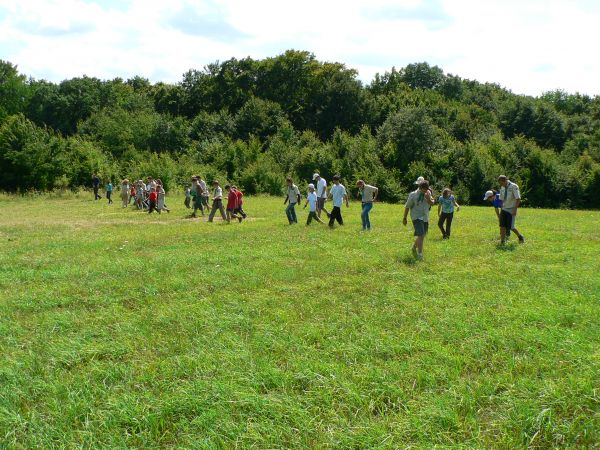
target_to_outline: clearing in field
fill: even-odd
[[[173,212],[154,216],[83,197],[26,199],[0,196],[0,448],[106,447],[263,448],[375,448],[448,446],[499,448],[596,447],[600,438],[600,212],[520,209],[519,227],[527,237],[526,245],[497,246],[498,229],[493,208],[465,207],[455,216],[452,239],[444,241],[433,222],[425,244],[425,261],[415,262],[410,255],[413,228],[401,226],[402,205],[376,204],[371,215],[373,232],[360,232],[360,204],[343,209],[346,226],[331,230],[317,224],[305,228],[306,211],[299,210],[300,225],[288,226],[281,198],[247,198],[244,206],[253,220],[240,224],[184,219],[183,198],[169,198]]]

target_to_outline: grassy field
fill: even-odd
[[[347,225],[331,230],[317,224],[305,228],[306,211],[299,214],[301,225],[287,226],[282,198],[246,198],[245,207],[252,218],[241,224],[187,219],[181,198],[167,198],[174,210],[161,216],[120,209],[118,199],[110,207],[87,196],[24,198],[0,196],[0,448],[335,448],[453,447],[498,448],[600,448],[600,212],[522,209],[518,224],[528,243],[498,247],[498,227],[492,208],[467,207],[456,214],[452,239],[444,242],[434,226],[425,242],[425,261],[415,262],[410,255],[413,228],[401,226],[402,206],[377,204],[372,213],[373,232],[360,233],[360,203],[343,210]]]

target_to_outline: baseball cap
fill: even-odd
[[[308,188],[310,188],[314,189],[314,184],[310,183],[309,185],[308,183]]]
[[[313,181],[317,179],[316,178],[320,176],[319,173],[314,173],[313,176]]]
[[[425,181],[424,177],[420,176],[419,176],[415,182],[414,184],[416,185],[420,185],[423,181]]]
[[[483,199],[484,201],[493,196],[494,195],[493,191],[489,190],[484,194],[484,199]]]

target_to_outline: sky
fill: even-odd
[[[426,62],[463,78],[500,84],[515,93],[538,96],[545,92],[558,89],[573,93],[600,95],[600,59],[597,54],[600,41],[600,0],[208,0],[0,0],[0,58],[18,66],[19,73],[55,82],[85,75],[106,79],[142,76],[156,82],[177,83],[188,69],[201,69],[208,63],[249,56],[258,59],[279,55],[288,49],[309,50],[320,61],[340,62],[357,70],[361,80],[368,84],[375,74],[419,62]]]

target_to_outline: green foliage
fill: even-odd
[[[462,202],[480,203],[483,189],[497,188],[497,175],[502,172],[521,185],[525,203],[531,206],[593,206],[589,186],[595,186],[595,164],[600,164],[600,98],[554,90],[536,98],[516,95],[498,85],[463,79],[423,62],[375,75],[372,82],[363,87],[355,71],[338,62],[321,62],[309,51],[289,50],[279,55],[261,60],[234,58],[187,71],[178,84],[152,83],[138,75],[126,81],[119,78],[105,81],[83,76],[56,84],[41,80],[25,79],[10,62],[0,61],[0,126],[5,125],[2,169],[5,176],[0,189],[19,190],[88,185],[92,167],[115,179],[130,172],[135,165],[157,171],[156,163],[166,163],[165,178],[180,187],[195,170],[245,185],[247,191],[277,193],[281,179],[290,174],[303,186],[317,169],[330,181],[333,174],[340,173],[353,193],[357,178],[379,186],[381,199],[399,202],[417,176],[426,176],[437,190],[447,186],[460,193]]]

